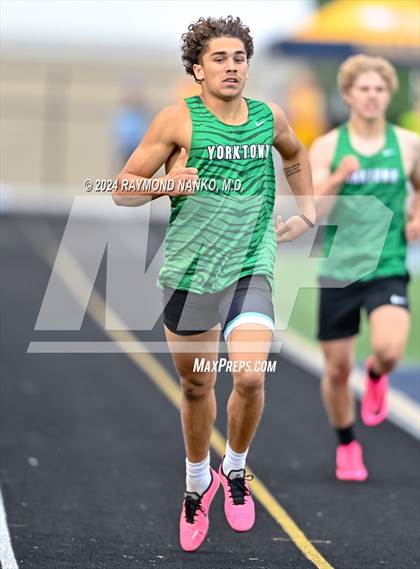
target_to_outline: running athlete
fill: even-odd
[[[418,239],[420,232],[420,180],[419,137],[414,133],[388,123],[385,114],[392,95],[398,88],[397,74],[391,64],[382,58],[358,55],[345,60],[338,71],[338,89],[350,109],[349,121],[316,140],[309,151],[318,206],[326,202],[317,196],[338,196],[329,215],[325,246],[325,258],[321,264],[320,280],[319,335],[325,360],[325,371],[321,386],[322,395],[329,419],[337,434],[336,475],[339,480],[366,480],[368,473],[363,461],[362,449],[354,434],[354,401],[349,385],[349,376],[353,365],[355,341],[359,330],[360,310],[367,310],[370,327],[371,354],[366,363],[365,391],[361,408],[362,421],[369,426],[379,425],[387,416],[388,375],[403,355],[409,328],[409,314],[407,296],[406,242]],[[406,214],[407,181],[411,181],[414,191]]]
[[[262,413],[264,398],[264,373],[259,365],[267,360],[274,327],[272,296],[276,243],[295,239],[313,226],[315,215],[312,182],[307,154],[289,126],[284,114],[277,105],[241,97],[248,75],[248,63],[254,51],[249,29],[239,18],[199,18],[182,37],[182,59],[186,70],[202,87],[201,95],[188,98],[181,104],[166,108],[157,115],[141,143],[120,174],[120,192],[113,198],[119,205],[140,205],[145,199],[145,195],[123,195],[123,180],[142,182],[165,164],[167,173],[162,181],[175,181],[175,189],[170,193],[171,213],[165,240],[165,262],[160,272],[158,284],[163,290],[165,334],[182,387],[181,415],[186,454],[186,487],[180,519],[180,544],[185,551],[194,551],[203,543],[208,531],[210,505],[221,482],[223,488],[226,519],[235,531],[247,531],[254,525],[255,511],[245,468],[246,457]],[[217,472],[210,467],[210,437],[216,414],[215,387],[220,329],[224,335],[232,368],[233,388],[229,399],[226,454]],[[272,145],[281,154],[285,171],[300,212],[284,222],[278,217],[274,226],[275,175],[272,157]],[[206,366],[198,371],[194,363],[203,360]],[[182,193],[182,184],[191,191]],[[158,197],[163,194],[158,191],[151,196]]]

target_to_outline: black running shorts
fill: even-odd
[[[359,332],[360,317],[361,309],[365,309],[368,315],[375,309],[383,305],[392,305],[401,307],[405,309],[409,309],[407,293],[408,276],[397,276],[376,278],[368,281],[357,281],[346,286],[336,287],[340,284],[346,284],[330,279],[320,278],[319,324],[318,333],[318,339],[324,341],[339,339],[354,336]]]
[[[248,277],[244,277],[222,291],[215,293],[200,294],[167,287],[163,288],[163,317],[164,323],[169,330],[177,334],[186,336],[201,333],[211,329],[220,323],[224,334],[225,340],[236,326],[246,323],[256,323],[261,324],[274,331],[274,314],[271,287],[266,277],[261,275],[254,275]]]

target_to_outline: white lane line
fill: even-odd
[[[324,366],[322,354],[319,348],[312,342],[292,331],[288,330],[281,335],[284,342],[282,350],[285,355],[294,363],[305,369],[319,378],[322,375]],[[391,386],[388,391],[389,411],[388,420],[417,439],[420,439],[420,405],[401,391]],[[350,384],[357,398],[361,400],[364,393],[364,374],[360,369],[355,368],[352,373],[350,379]],[[280,322],[280,318],[276,318],[276,322]]]
[[[247,465],[247,470],[253,477],[252,486],[254,495],[307,559],[319,569],[334,569],[312,543],[264,484]],[[49,252],[48,243],[53,244],[55,237],[45,224],[43,234],[51,233],[44,245],[40,247],[38,239],[34,239],[34,231],[31,231],[30,242],[49,266],[57,270],[66,285],[78,300],[83,302],[83,291],[88,285],[87,277],[74,258],[65,250],[61,250],[62,264],[56,262]],[[144,353],[140,356],[132,353],[126,353],[131,360],[148,375],[151,380],[176,407],[180,410],[181,396],[181,391],[178,383],[153,354]],[[88,312],[95,322],[103,329],[103,315],[105,311],[105,299],[94,289],[91,296]],[[115,330],[103,330],[116,342],[122,342],[124,338],[131,342],[138,343],[133,333],[129,331],[117,315],[113,312],[112,319],[118,331],[118,339]],[[212,429],[211,446],[222,459],[225,452],[226,441],[216,428]],[[25,228],[21,231],[26,235]]]
[[[1,487],[0,488],[0,561],[2,569],[18,569],[18,565],[14,554],[12,546],[9,532]]]

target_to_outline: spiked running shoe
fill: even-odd
[[[358,441],[354,440],[351,443],[346,445],[342,444],[337,447],[336,458],[336,478],[342,481],[365,481],[368,476],[368,472],[363,462],[363,457],[361,445]]]
[[[183,550],[190,552],[198,549],[205,539],[208,531],[209,523],[209,517],[208,515],[211,504],[219,486],[219,479],[215,470],[210,468],[212,479],[208,488],[201,496],[194,492],[185,492],[180,520],[180,543]]]
[[[255,507],[247,481],[253,478],[251,475],[246,475],[245,469],[237,470],[233,470],[226,476],[222,468],[223,461],[219,468],[219,475],[224,491],[224,509],[227,520],[229,524],[235,531],[242,532],[248,531],[254,525],[255,519]]]
[[[371,359],[369,358],[366,364],[365,391],[361,407],[361,416],[363,423],[367,426],[375,426],[384,421],[388,413],[388,403],[387,399],[388,383],[388,376],[385,374],[376,380],[372,380],[369,376],[369,371],[371,364]]]

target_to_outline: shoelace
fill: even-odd
[[[187,522],[193,524],[198,510],[202,511],[204,514],[204,509],[201,504],[201,499],[196,500],[189,495],[186,495],[185,500],[185,517]]]
[[[234,479],[228,479],[228,483],[231,497],[233,501],[234,505],[243,505],[245,502],[245,496],[251,495],[250,491],[246,486],[245,482],[253,479],[253,475],[247,475],[243,477],[232,478]]]

